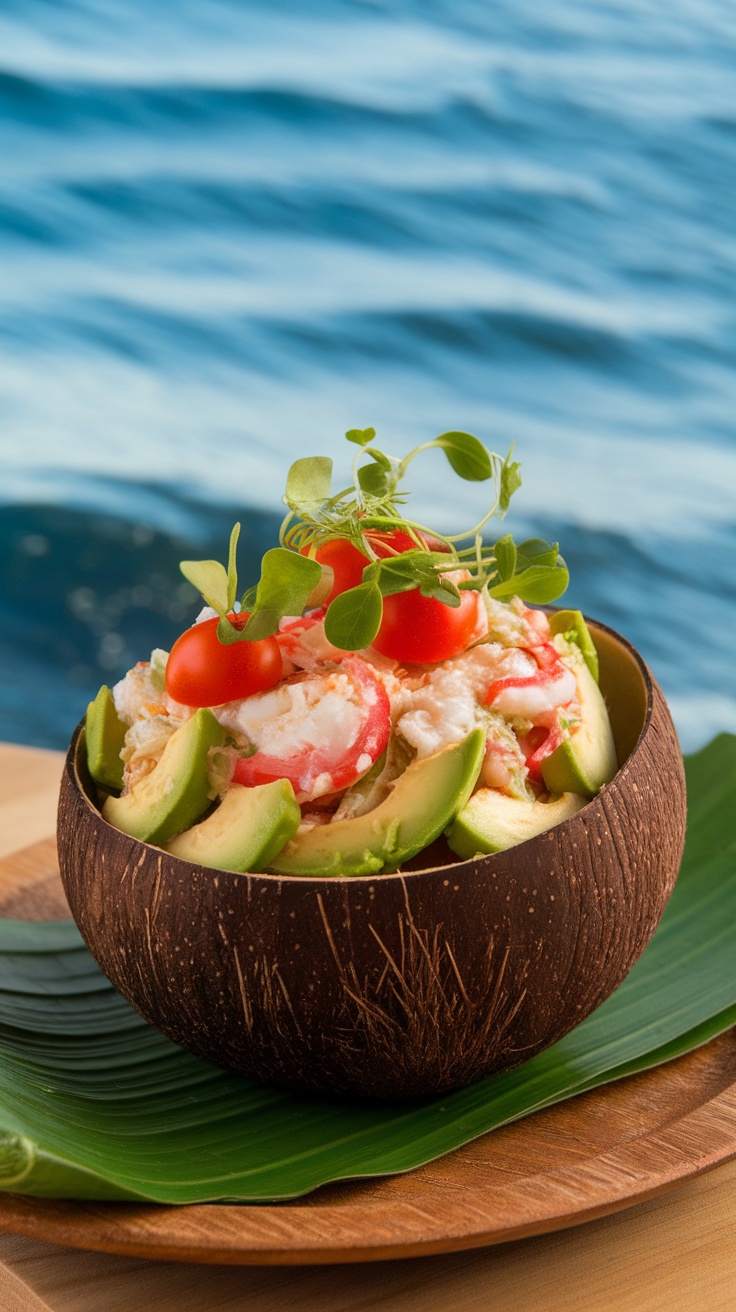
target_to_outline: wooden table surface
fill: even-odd
[[[564,1231],[480,1251],[378,1264],[312,1268],[218,1268],[155,1262],[64,1249],[50,1244],[0,1235],[0,1312],[147,1312],[155,1307],[156,1312],[274,1312],[359,1312],[506,1312],[676,1312],[732,1312],[736,1307],[736,1162],[732,1162],[625,1212]],[[0,744],[0,857],[53,832],[60,754]]]

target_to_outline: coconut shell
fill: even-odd
[[[177,1043],[216,1064],[286,1086],[385,1097],[431,1094],[461,1086],[524,1061],[568,1033],[614,990],[640,955],[661,917],[679,869],[685,834],[685,783],[677,737],[661,692],[634,647],[610,629],[590,624],[601,662],[601,687],[608,704],[621,768],[596,798],[558,827],[505,852],[458,862],[441,842],[411,864],[435,864],[394,874],[352,878],[305,878],[223,872],[193,864],[118,832],[101,817],[79,726],[69,749],[61,788],[58,836],[60,869],[69,905],[89,949],[111,981],[145,1018]]]

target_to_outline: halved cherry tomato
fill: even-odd
[[[462,593],[460,607],[453,608],[433,598],[423,597],[418,588],[383,598],[383,618],[373,646],[381,654],[397,661],[409,663],[438,663],[460,654],[475,640],[484,634],[485,613],[479,595],[471,590]]]
[[[334,670],[317,675],[300,676],[282,683],[276,691],[252,698],[242,709],[240,720],[258,748],[254,755],[235,763],[234,781],[252,786],[283,778],[291,780],[297,800],[303,803],[344,789],[368,771],[386,747],[390,729],[390,704],[385,687],[368,663],[356,656],[349,656]]]
[[[242,640],[228,645],[222,644],[217,637],[218,617],[197,623],[184,632],[173,645],[166,668],[166,690],[176,702],[195,707],[209,707],[244,698],[272,687],[281,679],[283,664],[279,645],[274,637],[253,641]],[[228,616],[241,629],[247,620],[248,614]]]

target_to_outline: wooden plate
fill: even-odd
[[[469,1249],[568,1227],[639,1203],[736,1155],[736,1031],[732,1031],[697,1051],[658,1069],[593,1092],[499,1130],[427,1166],[401,1176],[324,1187],[303,1200],[273,1205],[200,1205],[177,1208],[152,1205],[78,1203],[0,1194],[0,1230],[79,1248],[152,1258],[223,1264],[320,1264],[389,1259]],[[58,876],[53,840],[45,840],[0,862],[0,915],[32,919],[58,918],[68,914]]]

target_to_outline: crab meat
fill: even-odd
[[[344,658],[339,668],[324,673],[293,677],[267,692],[257,694],[239,703],[229,726],[252,742],[256,749],[253,755],[237,762],[234,781],[251,786],[282,778],[291,780],[297,800],[302,804],[342,790],[366,773],[387,745],[390,727],[389,698],[381,681],[365,661],[353,656]]]

